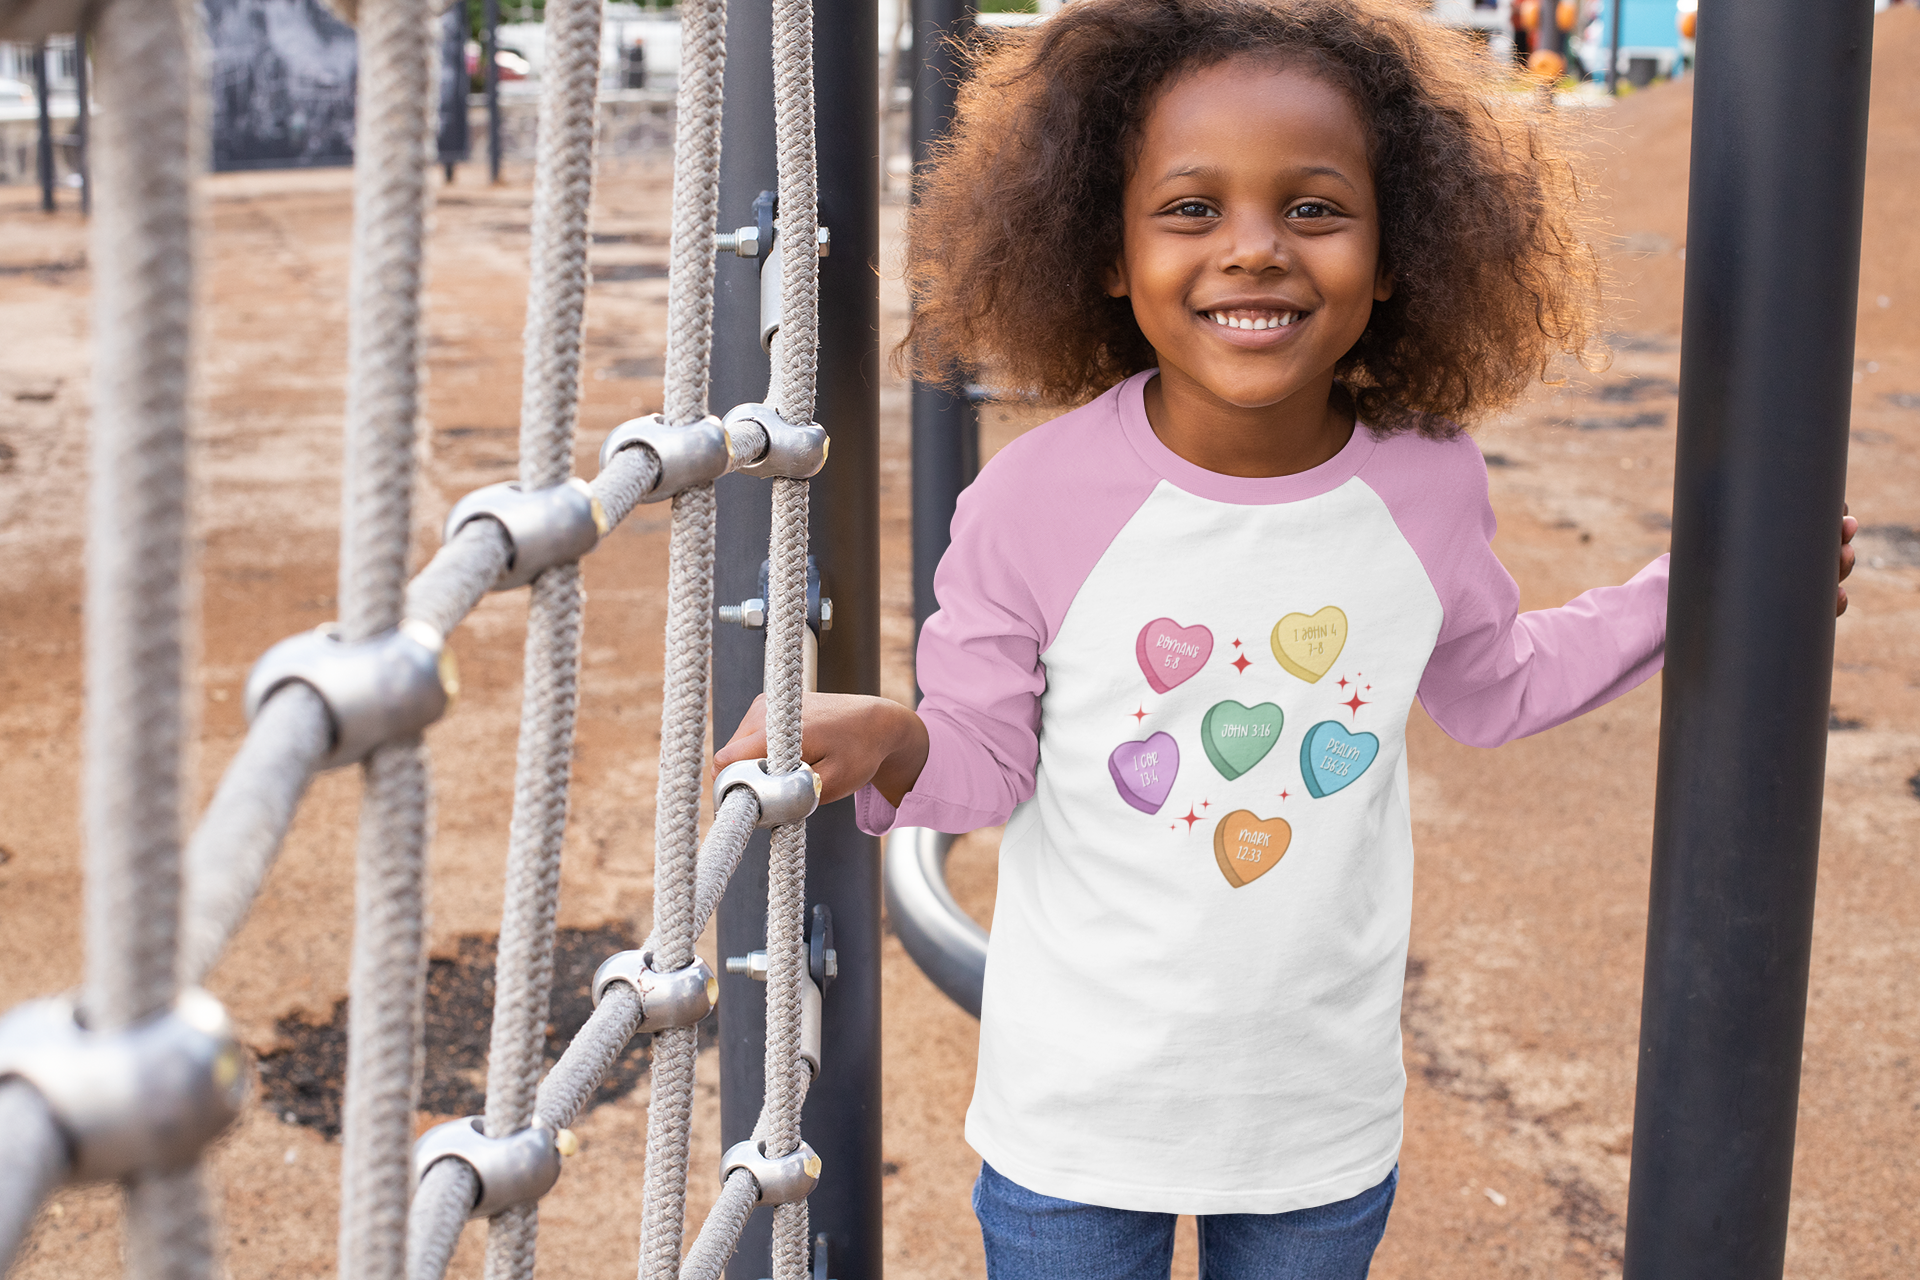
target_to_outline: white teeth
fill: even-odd
[[[1302,313],[1296,312],[1281,313],[1277,316],[1252,318],[1235,317],[1223,312],[1209,312],[1204,314],[1215,323],[1224,327],[1260,331],[1291,326],[1301,318]]]

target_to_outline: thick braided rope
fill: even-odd
[[[186,716],[186,577],[189,567],[187,420],[194,236],[191,182],[201,160],[193,60],[195,9],[180,3],[120,4],[106,6],[93,29],[104,100],[94,153],[100,191],[93,224],[95,339],[86,622],[86,751],[83,804],[87,875],[87,960],[85,1002],[93,1028],[120,1028],[164,1008],[177,991]],[[129,1274],[158,1280],[198,1280],[213,1273],[210,1230],[199,1170],[197,1166],[164,1175],[140,1175],[125,1184],[125,1237]]]
[[[249,912],[316,768],[330,749],[331,731],[325,703],[309,685],[293,682],[278,689],[262,708],[186,849],[186,891],[180,971],[181,982],[201,983]]]
[[[498,942],[485,1117],[488,1135],[506,1137],[530,1123],[544,1065],[545,1032],[553,977],[554,934],[576,717],[583,593],[578,563],[552,567],[532,583],[523,669],[523,698],[502,924]],[[524,335],[519,479],[527,491],[559,485],[572,473],[585,300],[601,26],[601,0],[554,0],[544,14],[549,63],[543,83],[533,214],[528,310]],[[486,1269],[489,1280],[526,1280],[532,1276],[538,1220],[537,1205],[522,1205],[494,1217],[489,1224]]]
[[[436,1161],[427,1171],[416,1190],[408,1219],[406,1275],[409,1280],[442,1280],[481,1186],[473,1167],[460,1159],[449,1158]]]
[[[367,0],[360,11],[346,458],[339,600],[342,630],[348,642],[369,638],[399,624],[404,601],[419,390],[420,316],[434,27],[426,0]],[[356,912],[351,974],[338,1267],[342,1280],[398,1280],[404,1271],[413,1102],[424,990],[424,934],[428,783],[424,747],[417,740],[380,746],[366,762],[356,865]]]
[[[0,1083],[0,1143],[0,1277],[5,1275],[30,1231],[39,1207],[60,1184],[68,1165],[67,1144],[39,1092],[18,1080]]]
[[[783,271],[781,321],[772,391],[775,406],[788,421],[810,422],[814,411],[818,341],[818,190],[814,141],[813,16],[810,0],[775,0],[773,10],[773,63]],[[771,845],[767,930],[768,969],[765,1116],[768,1155],[786,1155],[798,1146],[808,1070],[799,1055],[804,964],[806,826],[797,822],[774,830]],[[801,763],[801,709],[804,679],[808,486],[804,480],[774,480],[765,679],[770,771],[785,772]],[[775,1209],[772,1252],[774,1280],[803,1280],[808,1270],[808,1211],[804,1200]]]
[[[653,967],[664,972],[693,961],[699,848],[698,820],[703,778],[712,633],[716,503],[711,485],[684,492],[673,500],[660,757],[655,813]],[[682,51],[678,91],[663,415],[672,425],[690,424],[706,414],[711,351],[726,16],[726,0],[694,0],[681,8]],[[639,1280],[668,1280],[678,1274],[684,1229],[686,1180],[697,1035],[692,1027],[659,1032],[651,1045],[651,1089],[638,1268]]]

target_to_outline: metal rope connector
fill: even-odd
[[[734,1145],[724,1155],[721,1170],[722,1183],[737,1169],[744,1169],[754,1177],[759,1189],[758,1203],[774,1205],[790,1203],[805,1199],[818,1184],[822,1163],[808,1143],[801,1142],[795,1151],[783,1157],[769,1157],[764,1151],[765,1139],[743,1141]]]
[[[804,820],[818,808],[822,779],[805,762],[789,773],[771,774],[766,771],[766,759],[762,759],[739,761],[722,769],[715,781],[713,795],[716,811],[724,802],[728,791],[737,786],[745,786],[752,790],[759,803],[760,811],[756,826],[760,828],[777,827]]]
[[[826,463],[830,442],[827,430],[815,423],[795,424],[787,422],[773,406],[757,403],[737,405],[725,415],[724,422],[730,427],[737,423],[753,422],[765,431],[768,439],[768,448],[758,459],[739,465],[740,472],[762,478],[809,478],[818,473]]]
[[[332,749],[320,767],[333,768],[359,762],[381,745],[413,736],[438,719],[458,692],[457,667],[439,632],[428,624],[411,618],[394,629],[360,642],[341,641],[333,624],[280,641],[259,658],[248,678],[243,699],[246,714],[250,722],[276,689],[294,680],[311,686],[326,705],[332,727]]]
[[[654,1032],[697,1024],[716,1008],[720,989],[715,973],[699,956],[680,969],[660,973],[651,967],[651,955],[637,949],[611,955],[596,971],[592,984],[592,1002],[597,1008],[607,988],[616,982],[626,982],[641,997],[643,1018],[636,1031]]]
[[[527,492],[514,482],[490,485],[467,494],[455,504],[445,525],[443,541],[451,542],[462,527],[475,519],[492,518],[503,527],[513,548],[508,565],[490,590],[498,592],[527,585],[546,569],[576,561],[591,551],[610,528],[603,508],[585,481],[575,477],[557,486]]]
[[[659,465],[659,477],[653,488],[639,500],[643,503],[662,502],[684,491],[708,483],[727,473],[735,465],[730,436],[712,414],[684,426],[670,426],[661,414],[654,413],[622,423],[611,431],[600,448],[599,465],[603,472],[617,453],[627,448],[644,447],[654,455]]]
[[[555,1130],[537,1118],[530,1127],[502,1137],[490,1137],[483,1131],[483,1116],[472,1116],[442,1123],[427,1130],[414,1144],[412,1159],[413,1184],[417,1188],[431,1166],[443,1159],[458,1159],[470,1165],[480,1186],[468,1214],[469,1219],[490,1218],[507,1209],[537,1201],[555,1185],[560,1174],[562,1157],[577,1146],[570,1130]]]
[[[34,1088],[42,1097],[72,1151],[71,1181],[90,1181],[172,1171],[190,1166],[241,1111],[247,1091],[241,1048],[219,1001],[196,986],[183,989],[170,1007],[126,1027],[104,1032],[84,1027],[73,999],[60,997],[29,1001],[0,1018],[0,1081],[15,1077]]]

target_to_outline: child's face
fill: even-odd
[[[1136,162],[1124,188],[1124,248],[1109,277],[1109,294],[1129,297],[1138,323],[1158,355],[1163,381],[1245,410],[1279,406],[1324,412],[1336,362],[1355,344],[1368,323],[1373,304],[1392,292],[1379,264],[1379,225],[1364,122],[1346,93],[1314,71],[1265,59],[1238,58],[1185,75],[1163,91],[1145,121]]]

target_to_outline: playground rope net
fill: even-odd
[[[0,1273],[12,1263],[41,1204],[63,1183],[106,1179],[124,1184],[129,1273],[188,1280],[215,1272],[199,1159],[245,1098],[240,1049],[222,1009],[198,987],[250,910],[312,777],[356,763],[362,770],[337,1269],[352,1280],[438,1280],[468,1219],[488,1218],[488,1280],[532,1276],[539,1199],[556,1181],[575,1117],[633,1035],[653,1034],[640,1280],[714,1280],[757,1203],[773,1204],[775,1280],[808,1274],[807,1202],[820,1165],[800,1136],[801,1105],[819,1064],[804,954],[805,827],[819,784],[800,757],[801,697],[806,684],[808,479],[825,463],[826,433],[814,423],[819,261],[810,0],[777,0],[773,8],[781,300],[767,404],[708,414],[726,0],[683,3],[664,411],[613,430],[592,483],[571,478],[585,292],[602,0],[550,0],[538,139],[517,484],[483,488],[455,505],[441,549],[410,583],[405,579],[419,405],[427,143],[435,96],[431,0],[363,0],[355,12],[361,43],[338,624],[271,648],[247,681],[248,734],[191,837],[183,842],[192,175],[200,168],[191,6],[111,0],[94,26],[102,111],[97,146],[95,415],[87,613],[87,977],[80,1000],[30,1001],[0,1024]],[[653,931],[642,948],[610,957],[594,978],[594,1013],[549,1073],[541,1074],[577,701],[583,603],[579,559],[640,503],[672,499]],[[445,638],[490,590],[531,589],[485,1112],[412,1136],[421,1053],[431,769],[421,737],[456,692]],[[712,1009],[718,984],[694,949],[756,827],[773,828],[767,927],[766,1104],[752,1138],[726,1153],[721,1194],[682,1262],[696,1026]],[[717,477],[734,469],[769,478],[773,486],[766,647],[768,758],[723,772],[704,845],[698,835],[712,635]]]

